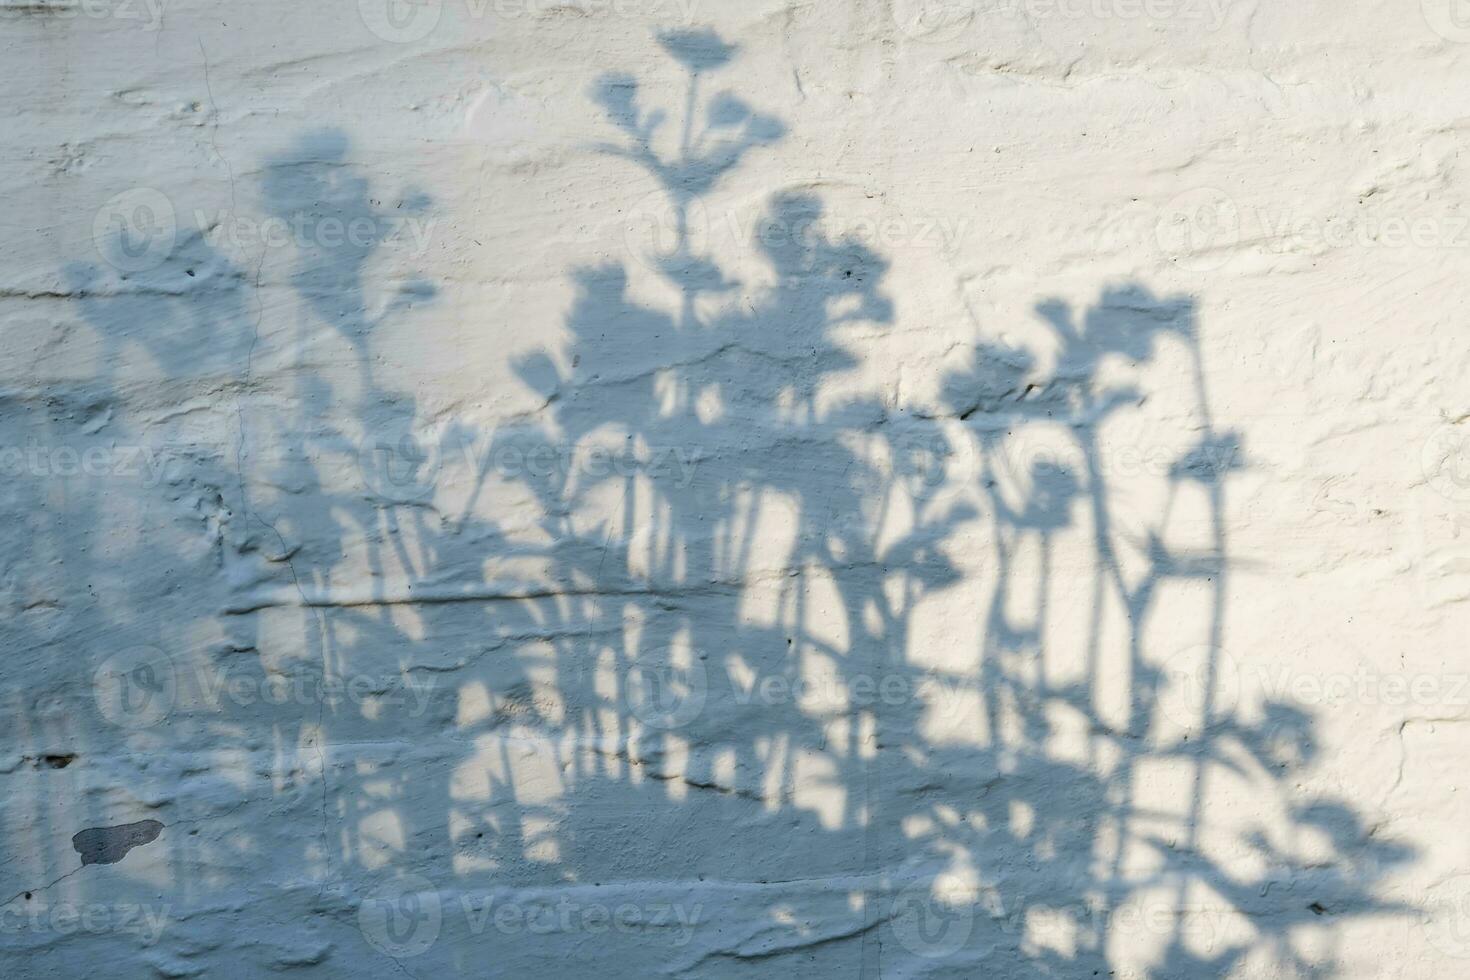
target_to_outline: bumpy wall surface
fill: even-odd
[[[1121,977],[1455,977],[1470,969],[1470,618],[1470,344],[1462,324],[1470,292],[1470,5],[1463,0],[240,0],[0,0],[0,495],[0,972],[9,977]]]

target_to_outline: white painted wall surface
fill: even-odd
[[[1,0],[0,487],[0,705],[0,956],[5,976],[822,977],[1453,977],[1470,965],[1469,760],[1470,471],[1466,265],[1470,250],[1470,9],[1460,0],[933,0],[420,0],[224,3],[189,0]]]

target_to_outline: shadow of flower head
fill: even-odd
[[[768,214],[761,219],[757,235],[762,252],[780,276],[828,280],[842,283],[851,288],[881,279],[889,262],[856,238],[833,239],[826,234],[827,223],[824,202],[810,193],[782,192],[771,198]]]
[[[599,78],[592,88],[592,99],[614,117],[635,116],[638,90],[637,80],[627,73],[619,72],[608,74]]]
[[[719,68],[727,64],[738,50],[738,46],[724,42],[716,32],[708,28],[694,30],[672,31],[660,34],[658,39],[661,46],[672,56],[692,72],[699,73]]]
[[[1072,524],[1072,507],[1080,496],[1081,484],[1076,474],[1070,467],[1051,461],[1038,461],[1032,465],[1030,477],[1032,490],[1023,517],[1029,526],[1044,529],[1062,529]]]
[[[1170,479],[1177,482],[1192,481],[1207,485],[1217,484],[1227,474],[1245,469],[1247,464],[1243,449],[1241,436],[1235,432],[1209,434],[1170,467]]]
[[[753,114],[750,106],[742,100],[730,93],[721,93],[711,103],[708,112],[710,126],[717,128],[727,128],[743,124]]]
[[[989,413],[997,411],[1007,401],[1016,401],[1024,391],[1027,379],[1035,369],[1035,356],[1025,348],[986,341],[976,345],[971,365],[963,371],[949,373],[944,380],[943,401],[948,410],[962,418],[967,418],[977,412]]]
[[[628,284],[627,272],[622,265],[615,263],[601,265],[575,268],[571,275],[575,284],[586,293],[589,299],[600,302],[621,301],[626,292]]]
[[[1193,336],[1194,330],[1195,302],[1189,297],[1160,297],[1143,287],[1131,285],[1106,290],[1085,317],[1084,336],[1089,345],[1102,352],[1116,352],[1137,360],[1152,358],[1155,339],[1162,335]]]
[[[736,288],[740,282],[727,277],[718,265],[709,259],[699,256],[676,254],[659,261],[658,268],[664,277],[679,284],[690,293],[704,292],[723,292]]]
[[[273,214],[289,217],[300,214],[309,219],[341,210],[354,214],[368,210],[371,205],[367,191],[367,181],[345,166],[350,141],[341,130],[325,129],[307,134],[297,139],[287,151],[268,162],[263,181],[266,205]]]

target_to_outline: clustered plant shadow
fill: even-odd
[[[671,313],[636,301],[624,265],[577,268],[564,345],[514,364],[543,409],[491,432],[450,424],[377,379],[374,337],[436,297],[416,279],[379,296],[368,268],[382,244],[299,249],[289,280],[299,320],[264,346],[248,273],[190,237],[158,272],[114,284],[95,266],[68,270],[78,307],[112,354],[137,343],[171,381],[214,370],[238,420],[238,445],[214,451],[162,423],[179,459],[155,488],[162,525],[202,528],[208,544],[182,556],[141,535],[128,552],[92,550],[74,528],[106,525],[93,485],[76,484],[57,509],[43,480],[9,487],[13,513],[52,512],[66,528],[6,531],[11,602],[26,602],[20,533],[66,551],[68,581],[93,581],[113,598],[51,633],[8,622],[9,647],[42,664],[64,643],[115,633],[163,649],[180,684],[207,667],[239,678],[378,679],[364,702],[181,704],[162,725],[125,730],[74,725],[55,747],[32,703],[18,704],[25,760],[73,752],[79,770],[113,754],[119,769],[73,786],[91,823],[107,824],[124,785],[134,814],[156,815],[192,940],[148,952],[169,965],[251,952],[258,940],[232,935],[219,898],[243,884],[253,908],[287,907],[277,958],[373,955],[405,973],[745,976],[797,969],[830,976],[1110,975],[1127,941],[1114,913],[1143,896],[1169,895],[1181,911],[1204,901],[1238,917],[1248,932],[1205,945],[1176,916],[1150,976],[1216,977],[1263,953],[1286,975],[1332,975],[1332,957],[1300,948],[1301,928],[1394,909],[1374,898],[1374,877],[1409,852],[1373,839],[1348,802],[1295,799],[1291,781],[1316,755],[1312,718],[1284,704],[1250,720],[1218,697],[1230,570],[1224,496],[1243,447],[1211,418],[1194,302],[1133,285],[1108,290],[1086,311],[1052,299],[1036,306],[1057,353],[982,340],[969,366],[944,378],[942,411],[898,413],[878,396],[835,399],[828,391],[858,368],[864,338],[896,321],[885,258],[857,240],[758,234],[774,285],[738,306],[712,301],[740,286],[696,242],[691,209],[749,154],[781,140],[785,127],[728,93],[701,92],[738,50],[709,31],[660,38],[688,75],[682,120],[648,108],[635,78],[609,76],[592,93],[621,137],[600,151],[657,179],[672,213],[672,245],[652,265],[680,299]],[[1140,399],[1104,369],[1111,359],[1145,371],[1167,345],[1190,359],[1194,443],[1163,476],[1163,506],[1139,540],[1118,524],[1119,497],[1099,431]],[[674,944],[663,925],[594,937],[474,931],[448,913],[468,896],[589,896],[655,894],[703,908],[694,938]],[[263,170],[265,207],[276,216],[383,219],[341,133],[306,135]],[[1166,651],[1151,645],[1170,587],[1183,581],[1203,600],[1199,697],[1191,725],[1167,717]],[[930,664],[917,647],[923,603],[964,589],[970,565],[983,566],[988,598],[945,630],[974,640],[971,664]],[[1260,828],[1225,862],[1205,842],[1211,783],[1223,773],[1259,786]],[[72,872],[66,854],[25,861],[23,849],[83,826],[10,835],[18,892]],[[106,374],[46,423],[56,439],[130,394]],[[768,203],[767,228],[821,228],[824,204],[811,193],[779,193]],[[1014,446],[1040,431],[1064,433],[1065,456],[1016,470]],[[387,905],[385,935],[360,937],[362,905],[404,879],[420,883]],[[1178,811],[1158,811],[1143,785],[1166,765],[1188,788]],[[1206,532],[1189,550],[1170,543],[1171,519],[1188,497]],[[86,678],[54,667],[71,711],[96,713]],[[1333,853],[1305,868],[1291,849],[1294,833],[1326,837]],[[1091,565],[1056,567],[1060,540],[1085,534]],[[1044,911],[1068,918],[1067,941],[1044,941],[1029,925]],[[85,948],[32,945],[18,953],[76,967]],[[1083,633],[1063,641],[1059,595],[1085,609]],[[298,355],[265,378],[253,373],[271,345]],[[1081,723],[1083,753],[1061,752],[1063,719]],[[232,736],[239,750],[204,763],[190,754]],[[835,699],[771,698],[817,680]],[[178,568],[135,588],[120,568]],[[126,422],[115,408],[113,439],[159,438]],[[1104,690],[1121,675],[1128,695],[1121,713],[1109,709]],[[560,465],[496,468],[550,449]],[[605,447],[619,466],[567,465]],[[452,464],[467,444],[483,449],[468,470]],[[346,351],[349,372],[326,371],[331,349]]]

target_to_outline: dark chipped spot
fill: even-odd
[[[72,847],[81,855],[83,867],[90,864],[112,864],[122,860],[134,847],[148,844],[157,839],[165,826],[158,821],[149,819],[133,823],[110,827],[89,828],[76,833],[72,839]]]
[[[1320,916],[1326,914],[1329,910],[1319,902],[1313,902],[1308,907],[1314,914]]]
[[[63,769],[70,765],[76,759],[76,755],[71,753],[45,754],[41,759],[50,769]]]

